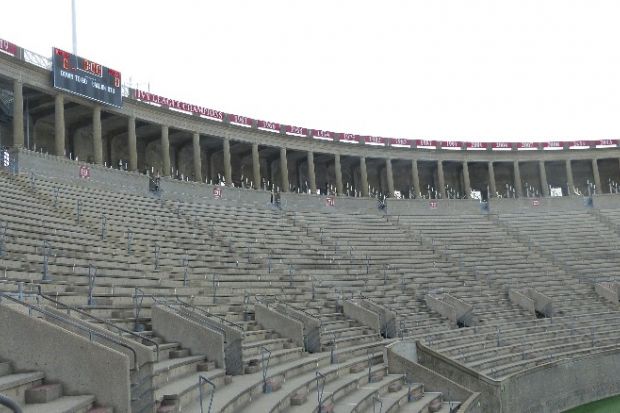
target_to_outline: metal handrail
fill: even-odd
[[[133,337],[138,338],[142,341],[146,341],[150,343],[155,346],[156,350],[157,357],[157,361],[159,361],[160,350],[159,343],[147,337],[145,337],[130,330],[118,326],[112,323],[107,320],[97,317],[89,313],[78,308],[56,300],[42,293],[42,289],[41,284],[37,286],[38,291],[38,295],[44,299],[49,301],[53,303],[57,306],[61,306],[65,309],[76,312],[97,322],[102,323],[109,327],[116,329],[120,333],[124,333],[132,336]]]
[[[212,313],[205,309],[195,306],[180,299],[179,295],[175,295],[176,301],[185,306],[190,308],[194,311],[201,313],[206,317],[212,317],[218,319],[222,324],[226,324],[240,330],[243,335],[244,331],[243,326],[241,325],[226,319],[223,317]]]
[[[14,298],[10,295],[0,291],[0,299],[3,298],[7,299],[12,302],[18,304],[27,308],[31,311],[36,311],[57,321],[63,322],[77,329],[86,331],[91,339],[92,341],[92,335],[111,342],[116,345],[126,348],[134,355],[134,370],[139,371],[137,352],[130,346],[106,335],[81,324],[75,322],[39,307],[28,303],[26,303]]]
[[[0,395],[0,405],[2,405],[12,410],[13,413],[22,413],[22,409],[21,408],[15,401],[8,397],[1,394]]]
[[[200,409],[201,413],[204,413],[203,406],[203,389],[202,384],[206,383],[212,386],[212,390],[208,408],[207,413],[211,412],[214,396],[215,391],[216,387],[215,383],[208,378],[200,374],[199,379],[200,405]]]

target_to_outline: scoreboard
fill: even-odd
[[[84,58],[72,54],[57,48],[53,48],[53,54],[52,58],[53,64],[53,87],[82,96],[89,99],[113,106],[122,107],[121,73]]]

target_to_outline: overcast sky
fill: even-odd
[[[122,72],[123,80],[160,95],[250,117],[311,128],[388,137],[480,141],[508,140],[512,141],[620,138],[620,2],[616,0],[411,0],[407,1],[271,0],[180,0],[170,1],[146,0],[76,0],[78,21],[78,54]],[[0,38],[49,57],[53,45],[71,51],[71,0],[8,0],[1,3]]]

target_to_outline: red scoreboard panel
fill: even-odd
[[[53,87],[60,89],[106,104],[118,107],[122,107],[121,73],[84,58],[72,54],[57,48],[53,48]]]

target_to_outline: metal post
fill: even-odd
[[[105,239],[107,230],[107,218],[102,212],[101,217],[101,238],[102,240]]]
[[[8,226],[8,222],[4,222],[0,227],[0,256],[1,258],[4,254],[5,250],[5,243],[7,230]]]
[[[261,350],[261,362],[263,381],[263,393],[271,393],[272,389],[268,384],[267,379],[269,364],[271,355],[271,351],[262,345]]]
[[[317,370],[315,374],[316,378],[317,385],[316,387],[317,391],[318,413],[322,413],[322,409],[324,389],[326,378],[322,373]]]
[[[293,285],[293,272],[294,272],[292,264],[289,264],[289,286],[292,287]]]
[[[188,279],[188,269],[189,259],[186,252],[182,260],[182,264],[184,268],[183,286],[187,288],[189,284]]]
[[[159,264],[160,248],[159,244],[156,241],[154,249],[154,268],[157,272]]]
[[[58,206],[59,188],[60,187],[55,187],[54,190],[54,207],[56,208]]]
[[[127,234],[127,253],[128,255],[132,255],[132,251],[131,246],[132,248],[133,233],[131,229],[128,229]]]
[[[200,403],[200,409],[201,413],[204,413],[203,406],[203,396],[204,398],[203,392],[204,392],[203,388],[203,384],[208,384],[212,386],[212,390],[208,408],[207,413],[210,413],[212,409],[213,402],[216,385],[210,380],[207,377],[200,375],[199,378]]]
[[[95,301],[93,298],[93,293],[95,285],[96,279],[96,267],[95,267],[91,264],[89,264],[88,273],[89,280],[88,291],[88,306],[90,306],[95,305]]]
[[[49,257],[50,249],[49,241],[45,240],[43,242],[42,254],[43,252],[43,273],[42,282],[46,282],[50,281],[48,273],[48,261]]]
[[[10,409],[13,413],[22,413],[22,409],[21,408],[15,401],[8,397],[1,394],[0,395],[0,405],[5,406]]]
[[[213,287],[213,301],[215,302],[216,297],[217,293],[217,288],[219,284],[219,275],[214,274],[213,277],[212,283]]]
[[[79,199],[78,198],[76,208],[77,223],[79,226],[80,222],[81,206],[81,200]]]

